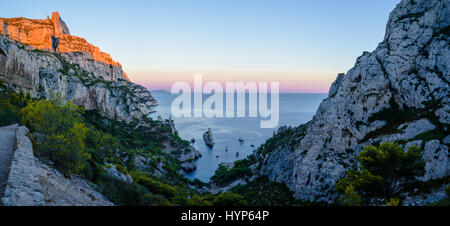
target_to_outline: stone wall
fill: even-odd
[[[16,143],[15,152],[12,158],[11,166],[4,197],[3,197],[1,201],[4,206],[41,206],[45,205],[44,201],[44,197],[41,192],[41,187],[40,182],[37,176],[37,171],[35,166],[35,162],[33,154],[32,143],[26,135],[29,131],[26,127],[22,126],[16,128]]]

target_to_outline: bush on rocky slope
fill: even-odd
[[[287,187],[284,183],[270,182],[268,178],[264,176],[261,176],[252,181],[251,181],[244,185],[238,185],[229,190],[243,196],[249,206],[289,206],[297,204],[301,204],[293,198],[293,193]]]
[[[4,124],[22,123],[30,127],[35,153],[42,159],[69,177],[76,174],[92,182],[97,190],[116,205],[125,205],[129,206],[146,205],[217,205],[233,203],[239,205],[243,204],[241,197],[233,193],[229,193],[218,196],[208,193],[201,196],[193,186],[199,185],[198,181],[190,182],[181,172],[180,162],[169,153],[163,151],[164,143],[170,143],[182,148],[189,144],[181,139],[168,128],[166,124],[145,118],[128,123],[107,118],[94,111],[85,111],[81,108],[57,97],[51,100],[41,100],[33,99],[23,93],[16,93],[0,83],[0,107],[8,106],[0,109],[0,114],[12,116],[2,121]],[[106,170],[113,167],[122,174],[130,177],[132,181],[125,181],[121,178],[111,174]]]
[[[425,163],[422,159],[422,154],[420,148],[416,146],[412,146],[406,151],[399,145],[392,143],[384,143],[377,147],[373,146],[368,146],[356,157],[360,165],[359,170],[349,170],[346,176],[340,179],[336,184],[336,189],[341,195],[339,200],[341,204],[348,205],[356,205],[360,203],[359,197],[363,199],[364,203],[369,204],[373,199],[386,200],[390,200],[394,198],[398,198],[402,190],[415,182],[417,177],[423,176],[425,172]]]
[[[251,176],[252,172],[250,168],[250,166],[254,164],[256,161],[254,155],[251,155],[246,158],[241,160],[236,160],[233,167],[229,169],[225,166],[221,165],[216,171],[214,175],[211,178],[211,180],[220,186],[224,186],[239,178],[241,178],[247,176]]]
[[[28,127],[34,134],[35,152],[37,156],[51,160],[55,165],[55,167],[65,174],[78,173],[84,168],[84,161],[90,158],[86,151],[86,146],[85,141],[88,128],[82,122],[81,114],[82,109],[57,97],[52,100],[45,100],[33,101],[21,110],[22,118],[22,123]]]
[[[13,92],[6,86],[0,82],[0,126],[4,126],[19,122],[21,120],[20,116],[20,109],[27,105],[31,98],[30,96],[23,93],[22,92],[18,93]]]
[[[450,185],[448,185],[445,190],[446,194],[446,198],[443,199],[439,201],[432,204],[432,206],[450,206]]]

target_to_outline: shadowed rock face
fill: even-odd
[[[357,60],[355,66],[345,74],[340,74],[330,89],[329,97],[323,101],[313,119],[307,126],[306,132],[298,135],[293,146],[278,149],[267,156],[261,156],[261,173],[267,175],[273,181],[285,182],[298,199],[304,200],[329,202],[335,199],[334,184],[350,168],[355,166],[355,157],[364,146],[385,141],[398,141],[411,142],[418,139],[418,135],[437,129],[444,134],[448,134],[450,119],[449,89],[450,75],[450,44],[449,28],[450,24],[449,1],[431,0],[402,0],[390,15],[386,30],[385,38],[373,52],[365,52]],[[435,179],[450,175],[450,168],[448,162],[448,139],[437,138],[433,140],[423,140],[427,173],[424,179]],[[412,111],[414,116],[405,119],[373,118],[374,115],[387,109],[395,109],[398,105],[398,111]]]

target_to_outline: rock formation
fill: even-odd
[[[130,175],[124,173],[117,169],[117,167],[113,164],[108,164],[105,166],[103,166],[103,169],[111,176],[119,180],[130,183],[132,182],[132,179]]]
[[[12,87],[29,93],[35,97],[51,98],[57,93],[76,104],[83,106],[87,110],[97,110],[102,114],[110,118],[129,122],[147,115],[153,111],[151,107],[158,104],[147,89],[141,86],[130,82],[119,64],[111,59],[108,54],[102,52],[96,47],[88,43],[84,39],[70,35],[69,30],[57,13],[53,13],[52,18],[44,20],[32,20],[24,18],[0,19],[1,28],[0,33],[0,80]]]
[[[89,54],[88,60],[89,59],[116,67],[121,68],[120,64],[112,59],[109,54],[103,52],[97,47],[89,43],[84,39],[70,34],[69,30],[65,23],[60,17],[59,12],[53,12],[50,20],[48,17],[44,20],[37,19],[17,18],[0,18],[0,34],[4,36],[15,40],[22,43],[36,48],[40,50],[53,51],[64,53],[81,52]],[[125,73],[121,74],[117,73],[114,78],[118,78],[122,77],[128,79]]]
[[[402,0],[390,15],[384,39],[372,53],[365,52],[357,60],[355,66],[345,74],[339,74],[330,89],[329,95],[321,104],[312,121],[296,129],[296,134],[285,145],[281,145],[270,153],[259,156],[261,168],[260,173],[266,175],[273,181],[285,182],[299,200],[332,202],[335,198],[334,186],[337,180],[345,174],[347,170],[356,166],[355,156],[367,145],[390,141],[395,141],[407,147],[413,144],[418,144],[423,148],[427,171],[424,180],[441,178],[450,175],[450,168],[448,151],[449,143],[450,106],[449,102],[450,68],[450,26],[449,1],[435,0]],[[437,134],[433,136],[423,136],[429,134]]]
[[[85,110],[96,110],[101,114],[113,120],[129,122],[141,119],[153,111],[151,107],[158,104],[146,88],[129,81],[120,64],[112,60],[110,56],[89,43],[85,39],[70,35],[69,29],[57,13],[53,13],[51,19],[41,20],[33,20],[24,18],[0,19],[0,82],[4,83],[16,91],[23,91],[37,98],[51,99],[58,95],[78,105],[83,106]],[[201,153],[192,147],[181,142],[173,142],[175,136],[171,136],[165,144],[164,150],[173,155],[180,163],[183,169],[190,171],[196,169],[196,164],[195,160],[201,157]],[[124,175],[113,166],[105,170],[115,177],[127,182],[132,181],[128,175]],[[158,117],[158,124],[170,128],[170,135],[178,134],[171,118],[167,120]],[[150,161],[143,156],[136,156],[135,160],[142,168],[146,168],[145,164]],[[151,127],[149,122],[141,120],[139,124],[145,127]],[[155,174],[161,175],[165,173],[160,167],[154,170]]]
[[[213,137],[212,132],[210,128],[208,128],[208,132],[207,130],[203,135],[203,138],[205,142],[206,145],[210,147],[213,147],[214,145]]]
[[[172,153],[175,157],[181,164],[182,169],[188,172],[195,170],[197,168],[197,164],[196,160],[203,156],[202,155],[201,152],[200,152],[191,146],[188,147],[190,148],[186,148],[181,151],[181,153],[177,154],[179,155]]]
[[[45,206],[114,206],[114,204],[93,188],[92,183],[81,177],[77,176],[66,177],[57,170],[45,164],[35,157],[35,163],[37,171],[37,177],[38,177],[42,188],[41,190],[43,197],[44,195]]]

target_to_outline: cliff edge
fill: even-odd
[[[0,34],[6,37],[36,48],[40,50],[55,51],[63,53],[80,52],[89,53],[92,60],[115,66],[120,66],[120,64],[112,59],[110,55],[102,51],[97,47],[89,43],[83,38],[71,35],[67,26],[60,16],[58,12],[53,12],[51,18],[47,17],[45,20],[37,19],[29,19],[21,17],[17,18],[0,18]],[[127,78],[125,74],[123,74],[123,78]],[[121,76],[117,75],[117,79]]]
[[[51,19],[37,20],[22,18],[0,19],[0,80],[17,91],[21,90],[38,98],[51,98],[55,95],[60,95],[78,105],[82,106],[87,110],[98,110],[101,114],[113,119],[129,122],[139,119],[154,111],[150,108],[158,103],[152,96],[150,92],[145,88],[129,81],[120,64],[112,60],[110,56],[89,43],[85,39],[70,35],[68,28],[57,12],[53,13]]]
[[[348,169],[356,166],[355,156],[367,145],[383,142],[396,142],[404,146],[419,145],[423,150],[426,163],[426,174],[422,181],[446,177],[450,175],[449,157],[448,152],[450,141],[449,131],[450,117],[449,91],[450,85],[450,24],[449,1],[435,0],[402,0],[390,15],[384,39],[373,52],[365,52],[357,60],[355,66],[345,74],[339,74],[330,89],[329,95],[321,104],[316,114],[310,122],[295,130],[296,134],[290,137],[289,141],[269,152],[259,152],[260,173],[267,176],[273,181],[284,182],[293,191],[297,199],[316,202],[332,202],[336,197],[335,182],[344,175]]]

